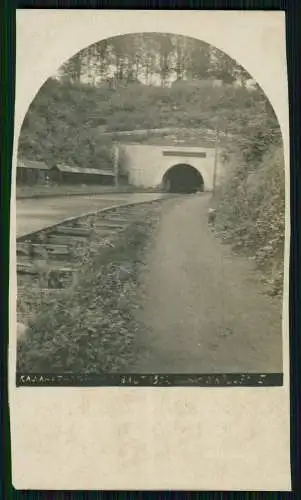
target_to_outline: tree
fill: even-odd
[[[159,75],[162,87],[165,87],[168,79],[172,71],[172,57],[173,47],[170,35],[161,34],[157,34],[153,36],[157,42],[158,48],[158,65]]]
[[[210,74],[215,78],[221,80],[227,84],[232,84],[236,79],[235,70],[237,70],[237,66],[235,62],[228,56],[223,52],[218,50],[215,47],[212,51],[212,62],[210,70]]]
[[[82,65],[83,59],[85,55],[85,52],[79,52],[74,56],[64,63],[61,68],[61,73],[63,81],[73,83],[78,83],[81,81],[82,71]]]
[[[180,35],[174,35],[157,33],[153,34],[143,34],[139,33],[120,36],[99,42],[81,51],[63,65],[60,70],[60,76],[62,80],[72,83],[78,83],[82,81],[87,81],[96,86],[105,81],[114,79],[114,86],[128,84],[132,82],[142,81],[148,85],[160,83],[163,88],[173,79],[205,80],[210,78],[219,79],[228,85],[238,81],[243,87],[251,76],[242,67],[221,51],[204,42]]]
[[[96,46],[95,47],[95,62],[97,78],[97,81],[100,82],[105,81],[108,76],[109,53],[109,43],[106,39],[94,45]]]
[[[172,40],[174,47],[174,53],[175,51],[174,59],[173,68],[176,74],[177,81],[183,79],[185,75],[187,62],[187,37],[173,36]]]
[[[209,78],[210,74],[211,62],[211,47],[206,44],[202,44],[196,40],[189,38],[186,49],[187,53],[186,60],[186,74],[189,79],[199,79],[201,80]]]

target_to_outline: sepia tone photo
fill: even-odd
[[[285,202],[284,156],[280,126],[271,103],[255,79],[226,53],[204,41],[179,34],[138,32],[106,39],[84,48],[66,61],[41,87],[27,111],[19,136],[16,176],[17,306],[17,372],[20,376],[33,374],[101,376],[105,374],[198,376],[220,374],[266,374],[282,374],[282,317],[284,268]]]
[[[11,206],[9,391],[13,486],[19,490],[98,491],[286,491],[291,489],[289,330],[288,302],[290,226],[290,163],[285,14],[280,12],[127,10],[23,9],[16,14],[16,83]]]

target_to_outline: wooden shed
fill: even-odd
[[[27,184],[31,185],[36,184],[43,184],[47,182],[50,178],[50,171],[48,166],[45,162],[33,160],[24,159],[20,159],[17,161],[17,165],[16,180],[18,185],[23,184]]]
[[[115,176],[114,172],[106,170],[97,169],[89,168],[81,168],[81,167],[58,164],[51,168],[51,177],[52,181],[61,184],[94,184],[109,185],[113,185]]]

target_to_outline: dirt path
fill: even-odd
[[[261,284],[251,262],[244,258],[234,256],[229,247],[220,243],[208,228],[207,219],[208,195],[171,200],[165,203],[159,226],[148,251],[147,265],[141,272],[141,292],[142,308],[137,314],[139,320],[146,326],[138,341],[138,353],[136,365],[131,368],[131,372],[142,373],[176,373],[277,372],[282,371],[281,340],[281,306],[280,302],[265,295]]]

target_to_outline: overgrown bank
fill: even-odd
[[[216,194],[217,215],[215,228],[220,237],[232,244],[235,249],[242,252],[255,261],[261,271],[269,293],[273,295],[278,295],[282,294],[284,268],[283,263],[285,227],[285,177],[283,150],[279,140],[270,145],[260,155],[248,157],[245,147],[240,153],[236,152],[231,161],[225,182]]]
[[[17,371],[25,373],[93,373],[121,371],[132,362],[134,357],[136,336],[141,329],[134,316],[134,311],[138,304],[136,293],[138,285],[138,267],[143,260],[143,252],[150,232],[157,219],[160,204],[154,204],[149,213],[142,212],[141,219],[128,227],[114,245],[101,251],[98,255],[90,258],[80,276],[78,285],[72,289],[53,299],[48,298],[30,327],[30,331],[25,340],[18,344]]]

